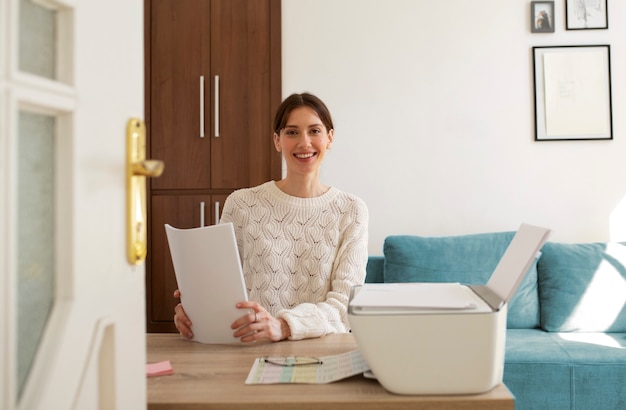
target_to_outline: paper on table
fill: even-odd
[[[267,384],[290,383],[317,384],[323,384],[332,382],[363,373],[370,370],[358,349],[344,353],[330,356],[318,357],[322,364],[315,364],[299,366],[282,366],[266,362],[261,358],[256,359],[247,377],[246,384]]]
[[[165,361],[146,365],[146,371],[147,377],[151,377],[158,376],[173,374],[173,369],[169,360]]]
[[[192,323],[193,340],[204,343],[217,344],[225,344],[242,343],[233,336],[234,331],[229,327],[233,322],[248,312],[234,308],[236,303],[248,300],[232,222],[199,228],[185,229],[178,229],[166,224],[166,232],[178,286],[181,292],[181,301],[187,315]]]
[[[361,287],[350,303],[353,308],[371,308],[382,309],[387,308],[422,309],[463,310],[477,308],[476,299],[471,290],[465,286],[458,283],[387,283],[385,284],[367,284]]]

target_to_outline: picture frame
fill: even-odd
[[[567,45],[565,46],[539,46],[533,47],[535,116],[535,141],[580,140],[613,140],[612,121],[610,45]]]
[[[531,4],[530,21],[532,33],[554,33],[555,29],[555,24],[554,1],[532,1]]]
[[[566,20],[566,30],[572,30],[601,29],[608,29],[608,0],[565,0]]]

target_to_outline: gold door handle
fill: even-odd
[[[146,183],[146,177],[158,177],[163,173],[164,163],[158,160],[146,160],[146,131],[144,122],[137,118],[130,118],[127,123],[126,135],[127,149],[127,257],[130,264],[137,265],[145,260],[147,253]]]
[[[157,177],[161,175],[163,171],[164,167],[164,163],[159,160],[144,160],[131,163],[131,169],[133,176]]]

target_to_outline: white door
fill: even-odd
[[[32,409],[142,409],[146,407],[144,265],[127,262],[126,225],[126,124],[131,117],[143,117],[144,85],[143,0],[0,0],[0,408],[9,410]]]

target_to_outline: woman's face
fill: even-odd
[[[284,155],[288,173],[306,174],[313,173],[317,173],[327,150],[331,145],[333,138],[333,130],[327,130],[315,111],[311,107],[303,106],[294,109],[289,113],[285,127],[279,131],[279,134],[274,133],[274,141],[276,149]]]

